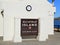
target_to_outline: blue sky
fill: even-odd
[[[56,8],[55,18],[56,17],[60,17],[60,0],[55,0],[54,4]],[[52,1],[53,0],[49,0],[50,4]]]

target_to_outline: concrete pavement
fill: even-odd
[[[34,40],[24,41],[20,43],[19,41],[19,43],[15,43],[8,41],[9,42],[5,42],[1,40],[2,38],[0,40],[0,45],[60,45],[60,32],[55,32],[55,35],[49,36],[49,39],[46,40],[48,41],[40,42],[36,40]]]

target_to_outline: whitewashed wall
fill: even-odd
[[[2,2],[0,2],[0,36],[3,36],[3,19],[1,14],[2,6]]]
[[[23,0],[14,2],[9,2],[7,1],[3,2],[4,13],[5,17],[4,18],[4,41],[6,41],[13,40],[15,34],[16,37],[17,36],[19,36],[17,33],[19,33],[17,30],[16,34],[15,33],[14,31],[16,31],[14,27],[14,18],[21,18],[19,19],[24,18],[38,18],[40,22],[39,26],[40,24],[39,31],[40,29],[39,33],[40,31],[38,38],[39,36],[39,41],[44,41],[48,38],[48,34],[53,34],[53,20],[54,16],[52,12],[56,11],[54,10],[53,9],[52,5],[45,0],[44,1],[42,0],[37,0],[39,1],[35,0]],[[26,11],[26,7],[27,5],[31,5],[32,7],[32,11],[30,12]],[[19,41],[18,39],[17,41],[17,38],[14,39],[16,42]],[[51,15],[50,16],[50,14],[51,14]]]

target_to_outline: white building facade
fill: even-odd
[[[0,6],[0,11],[3,10],[4,10],[4,16],[3,18],[1,13],[0,16],[0,36],[3,36],[3,41],[9,41],[18,42],[22,42],[21,31],[21,19],[38,19],[39,20],[38,25],[39,29],[38,27],[38,35],[36,39],[40,41],[46,41],[47,38],[48,40],[48,35],[53,35],[54,33],[54,12],[56,12],[56,10],[54,6],[52,5],[54,4],[50,4],[47,0],[1,0],[0,3],[1,1]],[[29,6],[26,11],[26,8],[29,4]]]

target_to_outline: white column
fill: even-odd
[[[0,36],[3,36],[3,18],[1,14],[1,13],[2,9],[1,11],[2,7],[2,2],[0,0]]]
[[[39,31],[38,40],[41,41],[46,41],[47,37],[48,37],[47,32],[47,27],[46,23],[47,25],[46,20],[45,18],[40,18],[39,23]]]
[[[49,29],[48,32],[49,35],[53,35],[54,33],[54,16],[50,16],[48,19],[49,22],[48,23],[49,27],[47,28]]]
[[[3,36],[3,18],[1,14],[0,15],[0,36]]]
[[[4,35],[3,40],[6,41],[12,41],[14,32],[14,18],[9,16],[4,16],[4,26],[3,37]]]
[[[21,24],[21,19],[15,18],[14,21],[15,21],[14,26],[15,26],[14,29],[14,42],[22,42],[21,33],[21,26],[20,28]]]

